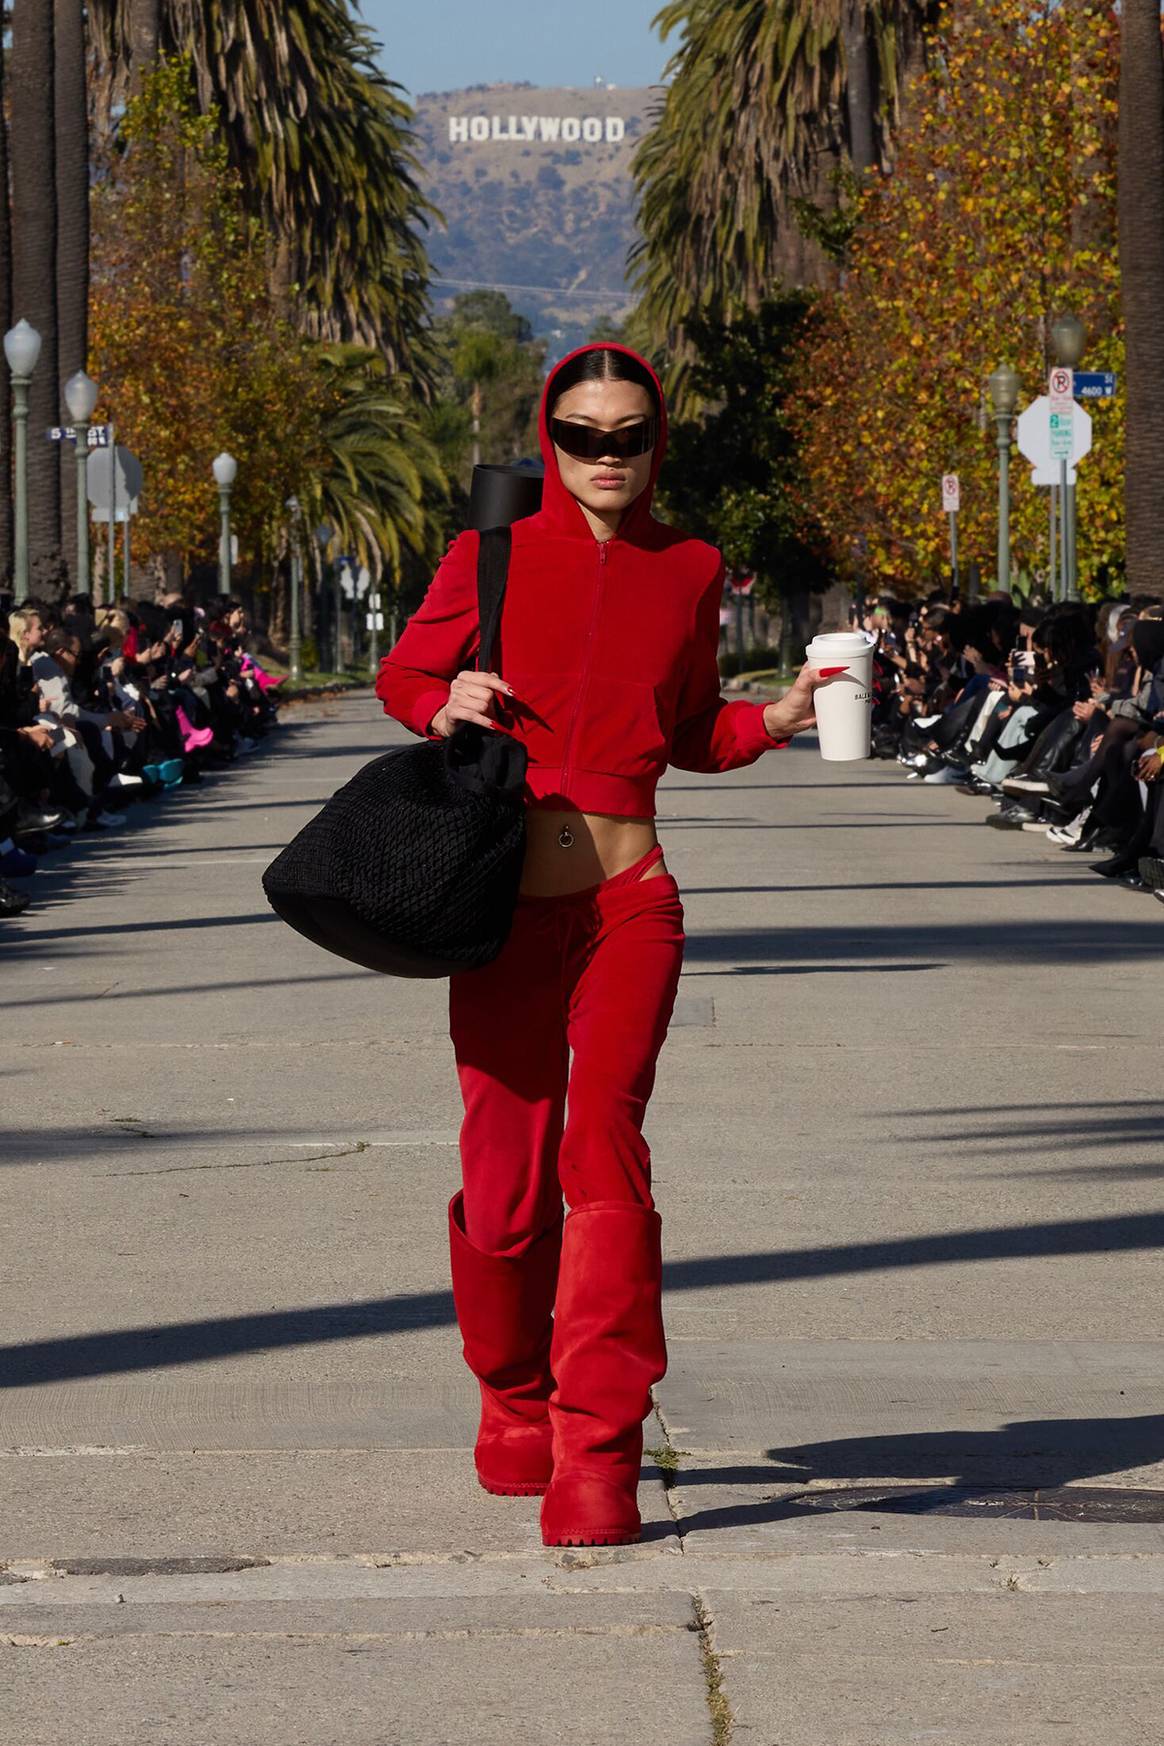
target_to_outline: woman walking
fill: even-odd
[[[651,517],[651,498],[666,446],[666,416],[659,379],[638,354],[606,343],[570,354],[547,379],[539,427],[546,470],[542,510],[515,524],[497,660],[499,674],[471,671],[478,633],[475,532],[455,541],[421,605],[382,667],[376,688],[387,712],[420,734],[441,738],[465,721],[516,734],[529,751],[527,852],[512,934],[492,965],[451,977],[450,1023],[465,1111],[461,1135],[463,1186],[448,1209],[453,1290],[466,1361],[479,1381],[483,1408],[475,1458],[481,1485],[499,1495],[542,1495],[542,1535],[547,1546],[634,1542],[641,1530],[636,1498],[649,1393],[665,1372],[660,1233],[642,1124],[676,995],[684,944],[682,902],[654,832],[654,787],[667,765],[711,773],[745,766],[814,722],[812,695],[823,675],[804,672],[784,701],[766,706],[720,698],[716,655],[724,567],[716,550]]]

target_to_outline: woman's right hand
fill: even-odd
[[[469,722],[496,730],[497,724],[490,712],[494,711],[497,695],[512,698],[514,694],[511,686],[496,674],[466,670],[457,674],[452,682],[448,701],[432,720],[432,731],[442,737],[448,737],[459,722]]]

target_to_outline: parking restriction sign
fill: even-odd
[[[944,513],[958,513],[960,509],[960,480],[957,474],[950,473],[942,476],[942,505]]]

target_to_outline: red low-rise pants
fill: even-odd
[[[465,1111],[461,1134],[465,1230],[471,1244],[488,1253],[499,1254],[557,1224],[564,1198],[571,1208],[589,1201],[627,1201],[651,1208],[650,1155],[641,1128],[671,1016],[684,952],[683,913],[677,885],[669,874],[644,877],[663,855],[657,846],[632,867],[591,888],[564,896],[519,898],[512,931],[500,955],[488,966],[450,978],[450,1023]]]

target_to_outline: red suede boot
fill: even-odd
[[[667,1370],[661,1307],[661,1222],[657,1212],[632,1202],[608,1201],[579,1204],[566,1217],[550,1364],[557,1385],[549,1401],[553,1435],[553,1478],[541,1508],[542,1535],[545,1545],[612,1545],[634,1542],[642,1533],[637,1496],[643,1441],[643,1421],[652,1404],[650,1390]]]
[[[462,1196],[459,1191],[449,1204],[449,1224],[453,1293],[466,1361],[481,1385],[482,1414],[474,1456],[480,1483],[489,1493],[529,1497],[544,1493],[553,1472],[548,1402],[553,1383],[549,1365],[552,1315],[561,1245],[561,1223],[502,1254],[486,1254],[470,1243],[464,1228]]]

